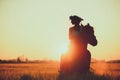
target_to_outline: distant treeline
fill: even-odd
[[[18,57],[17,59],[4,60],[0,59],[0,63],[47,63],[54,62],[57,63],[55,62],[59,63],[59,61],[53,60],[29,60],[27,59],[28,58],[22,59]],[[92,60],[91,63],[103,62],[110,63],[120,63],[120,60],[111,60],[107,61],[103,60]]]
[[[120,60],[109,60],[111,61],[107,61],[107,63],[120,63]]]
[[[33,60],[29,61],[27,60],[23,61],[18,59],[8,60],[1,60],[0,58],[0,63],[52,63],[50,62],[54,63],[55,61],[55,63],[59,61],[51,60]]]

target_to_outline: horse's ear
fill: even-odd
[[[86,27],[93,28],[88,22],[86,26]]]
[[[87,22],[87,26],[90,26],[89,22],[88,24]]]

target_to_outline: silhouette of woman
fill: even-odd
[[[61,58],[60,71],[65,72],[75,72],[84,73],[89,71],[90,65],[91,55],[89,51],[87,49],[87,45],[90,44],[93,46],[96,46],[97,45],[97,41],[95,35],[94,37],[94,32],[93,27],[92,27],[88,24],[84,26],[81,23],[81,22],[83,19],[75,15],[74,16],[70,16],[71,23],[74,25],[73,27],[69,28],[69,35],[70,45],[69,50],[67,54],[62,56]]]

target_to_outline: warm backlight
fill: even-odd
[[[59,52],[57,53],[61,55],[67,52],[68,50],[69,43],[68,45],[68,43],[64,43],[63,45],[62,43],[60,47],[59,45],[59,48],[57,52]]]

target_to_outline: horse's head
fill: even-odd
[[[84,26],[86,27],[84,27],[86,32],[90,34],[94,34],[94,28],[88,23],[88,24]]]

